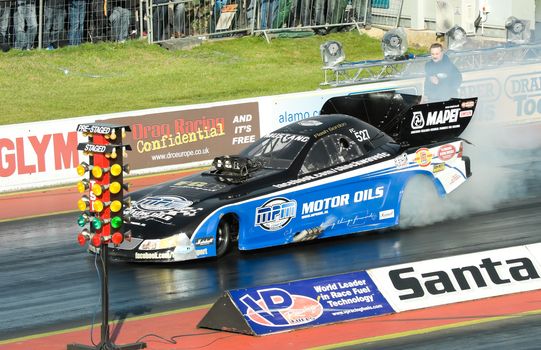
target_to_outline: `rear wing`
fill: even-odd
[[[465,129],[473,116],[477,102],[477,97],[461,99],[455,98],[446,101],[420,104],[421,96],[397,93],[393,90],[373,93],[334,97],[326,101],[321,110],[320,114],[347,114],[360,119],[376,127],[390,136],[398,143],[404,147],[414,147],[448,140],[459,137]]]

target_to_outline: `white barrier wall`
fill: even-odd
[[[103,121],[126,122],[134,129],[130,139],[133,148],[132,155],[127,161],[133,163],[133,174],[139,174],[194,167],[206,164],[217,155],[234,154],[259,137],[287,124],[317,114],[326,100],[335,96],[387,90],[396,90],[403,93],[421,94],[423,79],[410,79],[374,83],[297,93],[187,106],[163,108],[33,123],[0,126],[0,192],[20,190],[75,182],[78,178],[74,169],[82,159],[82,155],[74,151],[77,143],[84,140],[77,140],[76,126],[83,122]],[[518,148],[541,148],[541,63],[514,67],[509,67],[465,73],[460,95],[479,97],[478,109],[468,131],[480,128],[485,135],[497,140],[502,146]],[[207,132],[221,122],[225,129],[216,131],[211,137]],[[183,133],[194,136],[190,143],[182,142]]]

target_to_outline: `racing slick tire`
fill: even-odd
[[[229,248],[231,241],[231,227],[229,223],[225,220],[221,220],[218,227],[216,234],[216,257],[220,257],[226,254]]]

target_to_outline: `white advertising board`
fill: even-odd
[[[541,266],[530,250],[524,246],[513,247],[469,254],[429,260],[373,269],[368,272],[380,290],[397,312],[484,298],[532,290],[541,289]]]
[[[78,178],[74,170],[80,160],[74,148],[76,136],[74,132],[78,123],[127,117],[157,118],[161,114],[247,103],[256,103],[259,114],[259,135],[251,134],[242,138],[251,141],[257,137],[267,134],[284,125],[318,114],[325,101],[334,96],[391,90],[412,94],[422,94],[422,78],[412,79],[370,83],[359,85],[297,93],[195,105],[153,109],[44,122],[0,126],[0,192],[20,190],[75,182]],[[479,103],[472,122],[466,131],[467,134],[476,133],[492,140],[497,140],[497,144],[504,147],[533,149],[541,147],[541,63],[509,67],[465,73],[460,96],[479,96]],[[211,159],[195,162],[184,157],[178,159],[178,164],[171,165],[149,164],[144,173],[148,173],[187,168],[207,164]],[[241,125],[238,129],[245,133],[247,125]],[[468,140],[478,144],[477,140],[471,138],[467,135]]]

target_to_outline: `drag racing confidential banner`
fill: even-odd
[[[394,313],[393,309],[377,288],[371,278],[365,271],[358,272],[281,284],[252,288],[228,291],[231,299],[255,333],[260,335],[319,325]]]
[[[257,101],[230,105],[173,111],[154,114],[150,117],[145,115],[104,120],[108,123],[126,125],[130,126],[132,132],[127,134],[124,143],[130,144],[133,150],[128,154],[131,169],[139,169],[172,165],[209,160],[216,156],[227,154],[236,154],[259,138],[259,114]]]

